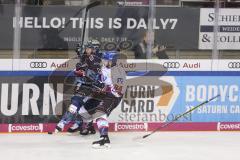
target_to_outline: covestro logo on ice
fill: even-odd
[[[9,124],[8,129],[9,132],[43,132],[43,124]]]

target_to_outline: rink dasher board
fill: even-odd
[[[173,119],[172,117],[185,112],[195,106],[206,100],[211,98],[215,95],[220,94],[218,99],[192,112],[192,117],[186,117],[183,122],[189,121],[194,122],[217,122],[218,119],[224,122],[240,122],[240,108],[239,104],[240,98],[239,86],[240,72],[212,72],[208,71],[204,72],[166,72],[163,77],[160,72],[152,71],[154,72],[129,72],[127,77],[126,90],[122,101],[116,109],[111,113],[110,119],[114,122],[144,122],[163,122],[167,119],[162,119],[163,115],[167,118]],[[63,105],[61,102],[68,99],[72,96],[72,88],[63,81],[68,75],[73,81],[75,76],[69,76],[72,72],[59,71],[52,76],[52,71],[0,71],[0,88],[1,100],[0,113],[1,115],[0,120],[8,120],[16,116],[58,116],[63,114]],[[139,117],[138,112],[144,114]],[[37,122],[45,120],[40,118]],[[53,117],[55,121],[56,122],[56,117]],[[9,109],[8,105],[12,106]],[[22,120],[22,123],[27,122]]]
[[[121,66],[125,67],[129,78],[139,77],[141,79],[156,77],[160,80],[167,80],[171,79],[173,86],[181,91],[184,85],[183,82],[187,84],[193,81],[204,81],[205,88],[213,87],[220,87],[217,89],[221,91],[221,87],[226,88],[231,86],[233,90],[238,85],[240,74],[238,67],[239,63],[238,60],[221,60],[217,61],[205,60],[201,60],[196,62],[192,61],[199,67],[191,70],[182,70],[172,69],[160,71],[156,67],[165,65],[164,63],[176,65],[176,61],[180,64],[191,63],[186,60],[179,60],[179,62],[175,60],[152,60],[148,63],[149,60],[128,60],[127,64],[122,63]],[[35,60],[10,60],[2,59],[0,65],[6,68],[1,67],[0,76],[1,78],[10,79],[10,77],[17,82],[23,77],[31,77],[35,80],[26,83],[32,83],[36,80],[41,77],[56,76],[73,76],[70,65],[72,63],[61,60],[46,60],[46,62],[41,59]],[[191,122],[177,122],[163,130],[170,131],[203,131],[207,130],[212,131],[235,130],[239,130],[240,126],[238,117],[239,112],[229,114],[225,119],[221,119],[220,123],[218,117],[212,116],[212,117],[207,115],[199,116],[202,113],[196,113],[196,118]],[[49,132],[49,123],[33,123],[27,123],[1,124],[0,132]],[[120,122],[111,123],[110,127],[110,131],[151,131],[158,127],[162,123],[154,122],[126,122]],[[43,65],[44,68],[31,68],[31,62],[45,62]],[[213,70],[209,69],[209,65],[213,66],[216,65],[223,68],[225,63],[225,70]],[[172,101],[168,108],[169,112],[166,113],[167,115],[173,112],[176,107],[172,106],[176,103]],[[220,100],[221,101],[232,105],[232,101],[225,101],[226,94],[223,95]],[[56,67],[51,69],[47,68],[48,64]],[[194,101],[193,105],[199,104],[199,100]],[[150,71],[144,70],[144,67],[153,69]],[[186,110],[176,110],[180,113],[182,113]],[[207,116],[207,121],[200,122],[201,120],[206,119]],[[177,97],[179,99],[185,99],[185,97]],[[110,117],[111,122],[116,119]],[[237,107],[238,100],[233,102],[235,102]],[[208,68],[201,68],[202,65]],[[12,66],[12,70],[7,69]],[[234,95],[232,98],[236,97],[238,95]],[[139,62],[139,64],[135,64],[135,62]],[[195,84],[193,85],[199,86],[199,84]],[[131,66],[131,69],[127,68]],[[6,81],[10,83],[10,80]],[[220,83],[214,83],[218,81]],[[198,95],[194,96],[198,98]],[[208,94],[208,98],[210,98]],[[50,130],[54,128],[50,128]]]

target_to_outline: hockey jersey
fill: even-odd
[[[122,97],[125,92],[126,88],[126,74],[122,67],[119,67],[115,66],[111,68],[108,68],[104,66],[101,68],[102,80],[101,80],[105,85],[105,91],[108,92],[112,93],[115,97]]]

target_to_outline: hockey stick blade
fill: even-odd
[[[133,138],[133,141],[136,141],[141,140],[151,135],[152,134],[147,134],[143,136],[138,136]]]
[[[145,135],[141,138],[146,138],[152,134],[146,134],[148,135]]]
[[[220,94],[219,94],[215,96],[210,99],[205,101],[189,110],[178,116],[174,119],[172,121],[168,122],[163,125],[162,125],[154,130],[150,133],[143,136],[141,138],[144,139],[148,137],[158,131],[164,128],[178,120],[182,117],[185,116],[185,115],[190,113],[194,110],[200,107],[205,104],[206,104],[219,97],[220,97]],[[138,139],[139,139],[139,138],[135,138]]]

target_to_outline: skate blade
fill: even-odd
[[[88,134],[78,133],[82,136],[88,136],[96,134],[97,133],[86,133]]]
[[[107,149],[111,148],[110,144],[98,145],[100,144],[94,144],[93,143],[92,148],[97,149]]]
[[[58,136],[62,136],[67,135],[63,132],[46,132],[50,135]]]
[[[69,136],[75,136],[79,135],[79,131],[75,131],[77,132],[67,132],[66,134]]]

